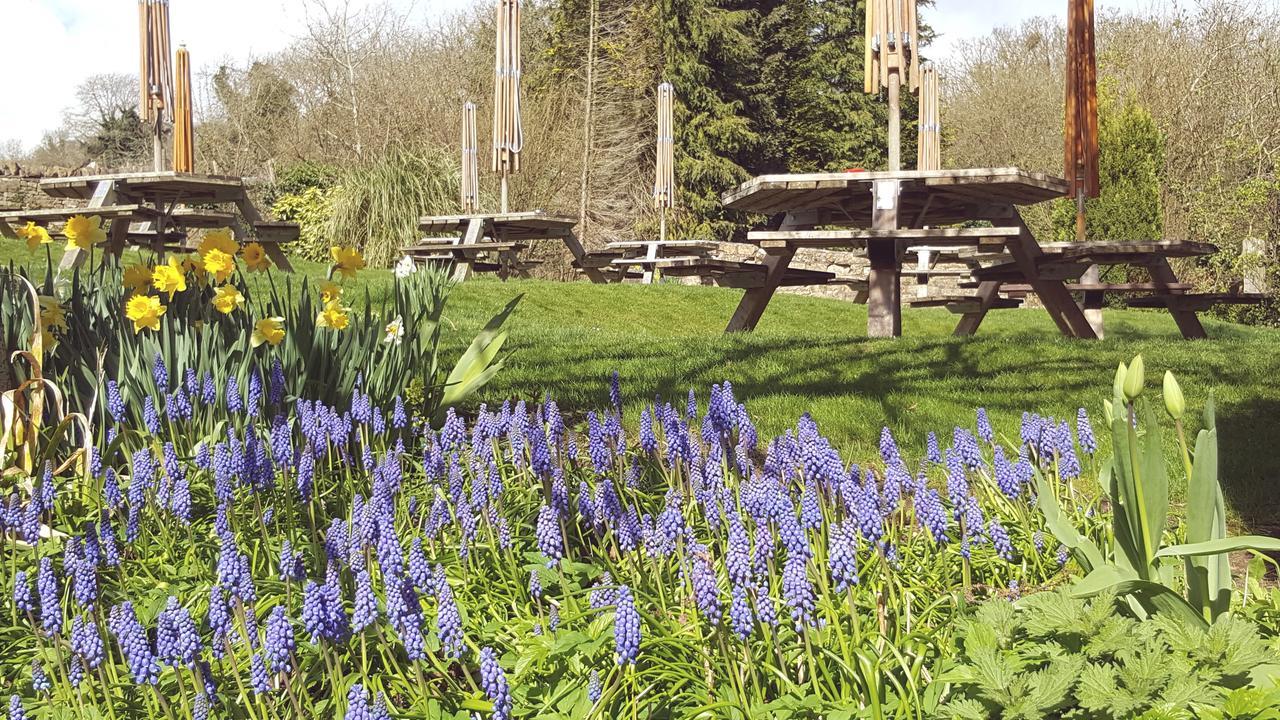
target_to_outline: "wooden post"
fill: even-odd
[[[901,120],[900,101],[901,73],[896,69],[891,69],[889,73],[888,90],[888,107],[889,111],[888,124],[888,164],[891,171],[901,171]]]
[[[1247,237],[1242,242],[1241,260],[1246,262],[1243,274],[1243,292],[1248,293],[1269,293],[1270,289],[1267,279],[1266,268],[1264,264],[1265,256],[1265,241],[1259,237]]]
[[[1103,315],[1104,295],[1101,291],[1084,291],[1082,308],[1086,318],[1098,339],[1103,339],[1105,331]],[[1085,178],[1081,177],[1078,182],[1078,187],[1076,199],[1077,208],[1076,223],[1076,239],[1079,244],[1087,242]],[[1091,265],[1084,273],[1081,278],[1082,284],[1100,284],[1101,280],[1100,270],[1097,265]]]
[[[897,337],[901,335],[900,256],[899,240],[891,238],[877,238],[868,241],[868,253],[870,268],[868,281],[867,324],[868,337]],[[890,232],[898,229],[898,206],[900,183],[895,180],[874,181],[872,188],[873,200],[872,230]]]

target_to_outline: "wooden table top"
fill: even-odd
[[[816,173],[767,175],[754,178],[722,196],[721,201],[728,209],[767,214],[812,210],[821,211],[821,224],[865,225],[870,223],[872,207],[871,183],[881,180],[895,180],[901,183],[899,210],[900,221],[917,225],[939,225],[977,219],[991,206],[1034,204],[1064,196],[1067,191],[1067,181],[1048,175],[1009,167],[921,171]]]
[[[419,228],[424,233],[451,234],[460,234],[465,232],[470,222],[476,219],[485,221],[486,233],[490,228],[504,240],[561,238],[571,230],[578,222],[577,218],[549,214],[542,211],[531,212],[430,216],[420,217]]]
[[[159,172],[121,173],[60,178],[48,178],[41,180],[39,185],[42,191],[54,197],[82,199],[87,200],[92,197],[97,186],[104,182],[114,182],[118,196],[141,199],[150,202],[180,202],[194,204],[234,202],[244,198],[245,192],[243,179],[238,177],[164,171]]]

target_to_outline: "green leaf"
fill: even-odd
[[[1280,538],[1252,535],[1230,537],[1198,543],[1191,543],[1168,546],[1162,549],[1157,553],[1157,557],[1185,557],[1211,555],[1239,551],[1251,550],[1260,551],[1280,551]]]

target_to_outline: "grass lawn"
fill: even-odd
[[[881,426],[889,426],[912,457],[922,454],[925,433],[933,429],[946,442],[955,423],[972,425],[975,408],[986,406],[998,431],[1015,435],[1024,409],[1065,418],[1082,406],[1099,420],[1116,364],[1142,352],[1148,369],[1148,384],[1157,402],[1160,377],[1167,368],[1177,374],[1196,414],[1210,389],[1218,396],[1222,483],[1237,517],[1258,529],[1280,533],[1280,494],[1274,491],[1280,475],[1280,332],[1204,319],[1212,341],[1182,341],[1170,317],[1163,312],[1109,311],[1106,316],[1108,340],[1092,342],[1063,339],[1045,313],[1034,309],[992,312],[976,338],[952,338],[955,317],[945,310],[907,310],[904,318],[905,338],[873,341],[865,337],[865,306],[825,299],[779,294],[754,333],[726,336],[722,331],[742,292],[734,290],[665,284],[654,286],[498,280],[481,276],[455,288],[445,315],[456,331],[448,337],[457,353],[491,315],[518,293],[525,296],[510,321],[507,365],[476,401],[498,402],[511,397],[536,398],[550,392],[570,411],[602,407],[607,401],[607,375],[620,371],[631,417],[653,396],[682,398],[694,387],[704,401],[711,384],[729,380],[763,432],[777,433],[789,428],[802,413],[809,412],[847,457],[875,459]],[[392,281],[388,270],[368,270],[359,279],[375,297]],[[27,260],[25,248],[0,249],[0,260]],[[300,261],[297,268],[309,276],[323,275],[322,265]]]

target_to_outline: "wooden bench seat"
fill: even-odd
[[[1153,283],[1070,283],[1065,286],[1071,292],[1098,292],[1118,294],[1155,293],[1180,294],[1191,290],[1193,286],[1188,283],[1159,284]],[[1019,283],[1007,283],[1001,286],[1001,292],[1018,293],[1031,293],[1035,291],[1030,284]],[[966,284],[976,288],[976,283]]]
[[[660,248],[704,248],[713,251],[717,246],[717,242],[702,240],[673,240],[661,241],[656,240],[652,241],[615,241],[608,243],[607,247],[613,249],[646,249],[650,246],[656,246]]]
[[[611,265],[654,265],[660,267],[670,263],[682,263],[707,259],[703,256],[698,256],[691,255],[685,256],[655,257],[657,258],[635,257],[618,258],[610,261]]]
[[[860,229],[790,230],[762,230],[750,231],[747,236],[748,241],[764,247],[818,247],[853,248],[864,247],[868,241],[879,239],[894,239],[906,242],[922,241],[935,245],[951,245],[968,247],[976,245],[1003,246],[1007,241],[1020,235],[1022,229],[1015,227],[990,227],[986,228],[937,228],[882,230]]]
[[[9,222],[24,222],[33,221],[39,225],[67,220],[75,216],[98,217],[104,220],[141,215],[150,215],[152,211],[140,204],[122,204],[89,208],[85,207],[30,210],[13,210],[0,212],[0,221]]]
[[[428,249],[432,251],[467,251],[506,252],[523,250],[529,247],[527,243],[509,242],[492,242],[488,241],[464,244],[448,239],[439,239],[431,238],[422,240],[412,249]]]
[[[936,295],[907,299],[908,304],[914,307],[944,307],[949,311],[955,314],[964,314],[978,311],[981,307],[981,300],[977,296],[961,295]],[[991,309],[1008,309],[1020,307],[1022,303],[1021,299],[1000,297],[993,300],[991,304]]]
[[[171,216],[175,225],[186,228],[213,229],[234,226],[236,219],[235,214],[230,212],[190,208],[182,208],[174,211]]]
[[[1165,294],[1131,298],[1126,301],[1127,306],[1138,308],[1166,308],[1183,311],[1200,312],[1211,309],[1214,305],[1229,304],[1258,304],[1272,296],[1260,293],[1196,293],[1194,294]]]
[[[300,228],[297,223],[278,221],[260,221],[253,223],[253,229],[258,241],[265,244],[269,242],[280,244],[297,241],[300,236]]]

